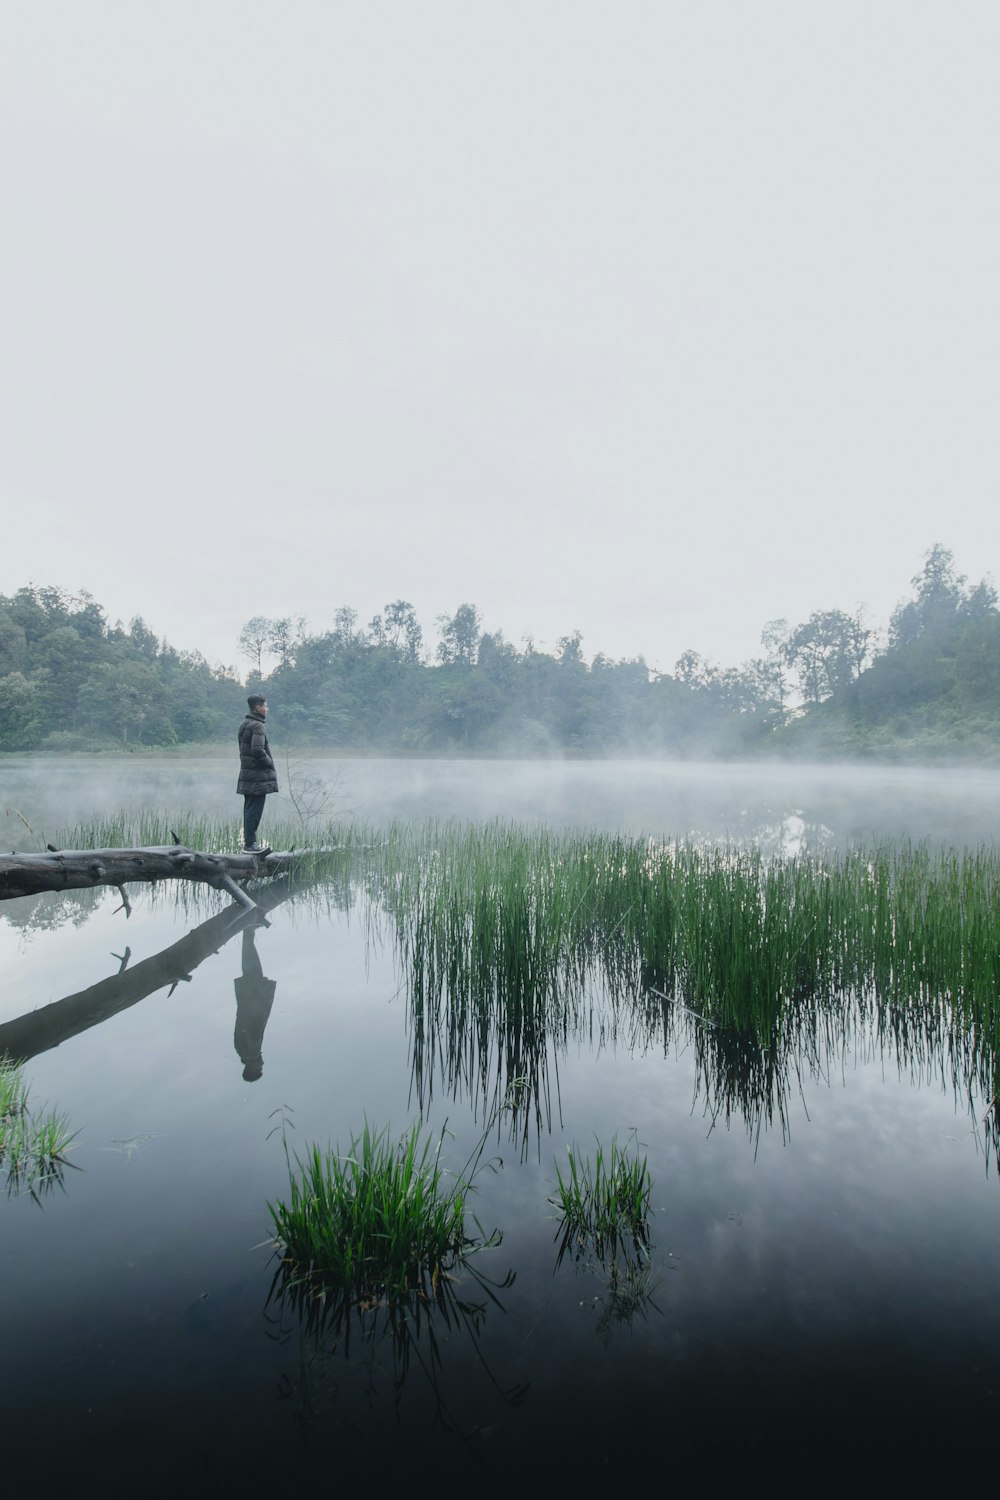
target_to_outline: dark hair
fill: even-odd
[[[259,706],[266,703],[266,697],[258,694],[252,694],[247,699],[248,706],[251,711],[256,710]]]

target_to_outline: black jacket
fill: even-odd
[[[274,763],[271,756],[263,715],[249,712],[239,727],[238,738],[240,757],[240,773],[236,793],[247,795],[258,795],[278,792],[279,788]]]

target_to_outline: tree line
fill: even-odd
[[[329,629],[310,633],[301,619],[254,616],[240,631],[239,646],[250,668],[245,683],[233,668],[211,665],[198,653],[177,653],[140,619],[111,626],[91,597],[31,586],[0,600],[1,749],[161,746],[229,737],[248,689],[266,691],[286,743],[382,753],[426,754],[857,755],[997,758],[1000,731],[1000,613],[992,584],[967,585],[948,550],[937,544],[928,551],[909,598],[894,611],[883,639],[858,611],[819,610],[797,625],[772,619],[761,633],[761,653],[738,667],[722,668],[689,649],[669,672],[653,671],[641,656],[616,661],[599,652],[587,662],[579,631],[561,637],[552,653],[483,629],[479,610],[468,602],[437,618],[437,643],[429,651],[412,605],[403,599],[390,602],[364,626],[352,608],[336,608]]]
[[[213,740],[224,732],[229,736],[244,704],[244,688],[234,668],[211,666],[199,652],[179,652],[157,637],[140,616],[128,626],[108,624],[103,608],[87,593],[74,596],[58,588],[29,585],[9,597],[0,595],[0,750],[62,749],[77,750],[166,745]]]

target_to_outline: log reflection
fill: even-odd
[[[234,903],[155,955],[129,967],[129,950],[122,956],[120,972],[85,989],[0,1025],[0,1055],[22,1063],[92,1028],[165,988],[170,995],[179,983],[188,982],[196,969],[207,959],[218,952],[239,933],[247,933],[248,941],[244,946],[244,977],[237,981],[237,1050],[251,1072],[259,1060],[260,1044],[274,994],[273,981],[263,980],[254,946],[253,928],[260,924],[261,916],[289,899],[297,888],[288,880],[272,886],[261,894],[257,910],[247,910]],[[266,1012],[262,1008],[264,987],[271,986]],[[244,1057],[241,1045],[248,1049]]]

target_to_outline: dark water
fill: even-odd
[[[114,893],[14,902],[0,912],[0,1036],[17,1041],[35,1102],[58,1103],[79,1131],[63,1192],[0,1199],[0,1373],[8,1462],[54,1489],[89,1475],[114,1491],[271,1494],[279,1483],[440,1482],[489,1490],[534,1478],[578,1484],[816,1482],[838,1473],[899,1478],[956,1472],[990,1449],[1000,1393],[1000,1189],[984,1100],[940,1037],[878,1038],[846,1005],[842,1025],[794,1050],[771,1082],[689,1018],[636,1005],[612,1012],[599,990],[573,999],[562,1029],[531,1062],[539,1092],[494,1130],[474,1209],[485,1230],[501,1228],[504,1240],[474,1263],[499,1286],[493,1302],[469,1275],[455,1283],[454,1298],[484,1312],[426,1310],[421,1336],[403,1345],[374,1313],[335,1347],[315,1347],[291,1310],[267,1301],[272,1278],[266,1205],[287,1187],[280,1118],[291,1146],[347,1140],[367,1120],[401,1129],[419,1115],[454,1132],[448,1156],[457,1169],[477,1140],[492,1083],[472,1059],[448,1067],[447,1038],[415,1038],[394,943],[361,891],[332,884],[323,896],[279,901],[266,928],[252,933],[209,892],[186,911],[170,897],[137,892],[127,922]],[[651,1283],[617,1299],[600,1265],[557,1263],[556,1225],[548,1198],[567,1145],[636,1130],[654,1178]],[[885,777],[862,811],[843,814],[849,794],[807,802],[800,787],[768,807],[839,840],[878,807],[896,832],[933,836],[928,825],[900,829],[905,807],[920,802],[936,836],[970,842],[973,783]],[[552,781],[544,795],[562,818],[612,822],[615,773],[587,791]],[[690,826],[710,833],[711,791],[689,782]],[[489,773],[442,769],[469,787],[488,803]],[[631,782],[619,822],[634,826],[644,818]],[[645,821],[661,830],[662,786]],[[751,801],[719,782],[717,800]],[[988,838],[996,799],[975,826]]]

